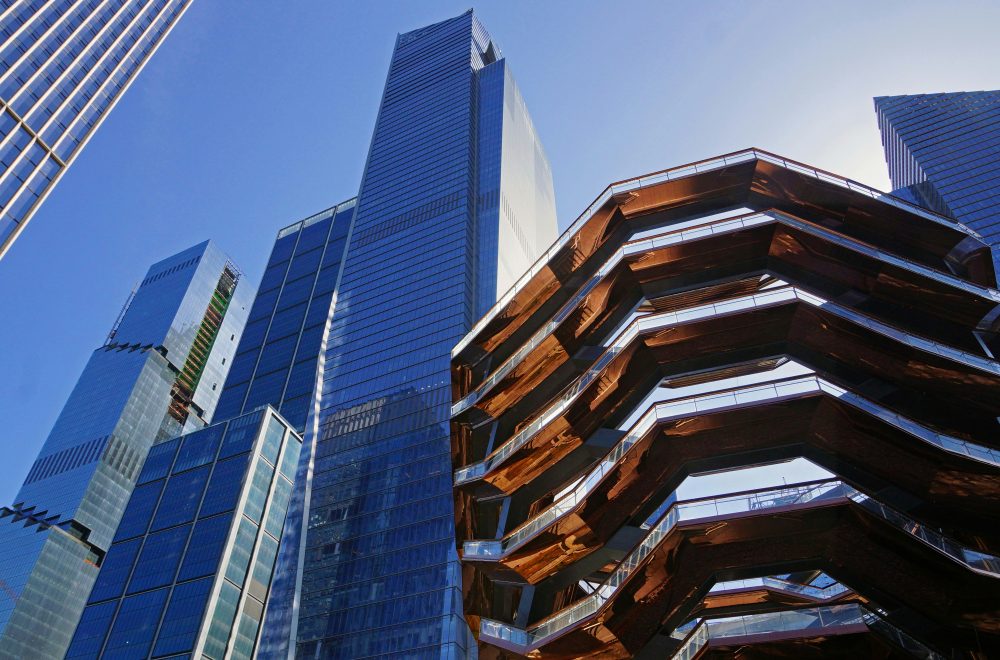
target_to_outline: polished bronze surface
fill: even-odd
[[[711,591],[718,582],[819,570],[851,588],[834,600],[868,606],[902,635],[954,658],[1000,657],[1000,370],[1000,296],[989,248],[965,228],[824,172],[753,150],[615,185],[460,344],[453,355],[452,457],[455,470],[456,547],[460,555],[466,618],[480,641],[480,657],[669,658],[682,644],[674,632],[685,622],[817,606],[806,594],[763,587]],[[861,499],[843,496],[677,521],[662,538],[648,536],[687,477],[803,458],[829,471]],[[900,636],[860,622],[816,631],[776,629],[710,639],[696,657],[910,657]],[[610,583],[624,562],[635,562],[623,583]],[[869,496],[903,523],[861,504]]]

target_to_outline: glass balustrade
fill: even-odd
[[[690,523],[728,516],[763,513],[779,508],[795,508],[853,502],[889,524],[967,568],[985,576],[1000,579],[1000,558],[963,547],[940,533],[877,501],[840,480],[830,479],[788,486],[678,502],[674,503],[650,529],[641,542],[619,563],[606,580],[589,595],[527,630],[485,618],[481,620],[480,635],[533,648],[553,637],[563,633],[600,611],[639,567],[679,523]]]

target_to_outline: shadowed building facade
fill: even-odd
[[[1000,366],[993,356],[1000,344],[1000,296],[989,247],[952,220],[821,170],[755,149],[612,184],[500,303],[453,349],[452,441],[458,550],[463,564],[464,612],[484,657],[773,657],[987,658],[1000,653],[1000,442]],[[805,458],[833,474],[823,480],[687,500],[677,494],[687,476],[722,472]]]
[[[72,1],[6,0],[0,3],[0,259],[6,253],[42,202],[187,8],[191,0],[151,0]]]
[[[11,506],[0,510],[2,596],[0,600],[0,657],[61,656],[65,651],[151,445],[205,425],[214,412],[228,361],[232,359],[248,310],[250,294],[236,267],[209,241],[153,264],[103,345],[94,352]]]
[[[358,658],[405,652],[411,657],[464,657],[468,652],[453,539],[448,422],[450,348],[555,236],[554,198],[548,164],[505,59],[471,10],[457,17],[398,36],[362,181],[326,343],[318,429],[307,428],[296,488],[302,499],[292,502],[280,552],[275,586],[268,606],[262,649],[267,655]]]

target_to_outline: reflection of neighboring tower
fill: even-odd
[[[306,436],[298,483],[304,500],[291,503],[265,626],[261,652],[310,656],[335,652],[346,657],[399,653],[437,658],[469,654],[453,537],[448,423],[450,394],[449,358],[452,346],[556,237],[551,171],[504,57],[471,10],[454,18],[398,36],[360,190],[328,338],[317,436]]]
[[[114,2],[4,2],[0,8],[0,258],[8,250],[47,195],[190,4],[190,0],[118,0]]]
[[[1000,243],[1000,90],[990,91],[943,93],[876,97],[874,101],[894,194],[956,219],[980,234],[991,246]]]
[[[209,241],[153,265],[105,345],[94,352],[11,507],[4,507],[0,516],[0,557],[5,585],[0,601],[0,655],[62,657],[150,447],[157,442],[204,426],[215,410],[227,361],[231,360],[246,318],[249,294],[237,268]]]

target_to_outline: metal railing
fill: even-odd
[[[956,221],[855,181],[755,148],[751,148],[712,158],[613,183],[605,189],[585,211],[580,215],[512,286],[501,296],[493,307],[480,319],[452,351],[452,357],[456,356],[470,344],[477,334],[503,310],[523,287],[546,266],[551,259],[579,232],[589,219],[615,195],[640,190],[647,187],[754,160],[761,160],[864,195],[914,214],[936,223],[979,237],[972,230]]]
[[[764,512],[786,507],[803,508],[816,505],[833,505],[851,501],[953,561],[981,575],[1000,579],[1000,558],[964,547],[932,529],[875,500],[838,479],[828,479],[778,488],[762,489],[674,503],[633,550],[622,560],[605,581],[589,595],[528,629],[518,628],[513,625],[485,618],[481,620],[480,635],[518,645],[526,649],[535,648],[552,638],[562,634],[598,613],[674,529],[679,523]]]
[[[701,238],[738,231],[753,226],[778,222],[819,237],[877,260],[909,271],[990,301],[1000,303],[1000,291],[968,282],[951,274],[935,270],[814,225],[779,211],[770,210],[714,220],[700,225],[667,230],[660,234],[623,244],[581,288],[526,342],[489,375],[480,385],[452,406],[450,415],[455,416],[467,410],[520,364],[529,353],[551,335],[554,331],[624,257],[654,249]]]
[[[905,633],[868,608],[856,603],[844,604],[699,620],[677,651],[671,656],[672,660],[692,660],[713,640],[742,637],[773,633],[801,631],[811,636],[849,626],[866,626],[889,638],[893,642],[916,657],[938,660],[944,658],[911,636]]]
[[[591,367],[566,388],[554,403],[535,419],[482,460],[455,470],[454,477],[456,484],[464,484],[482,477],[504,462],[507,458],[530,441],[541,429],[560,416],[599,375],[609,363],[627,347],[635,337],[642,333],[684,323],[720,316],[750,309],[760,309],[797,300],[824,310],[876,333],[911,347],[964,365],[1000,378],[1000,363],[975,354],[905,332],[792,286],[786,284],[780,287],[760,291],[754,294],[679,310],[640,316],[619,333]]]

